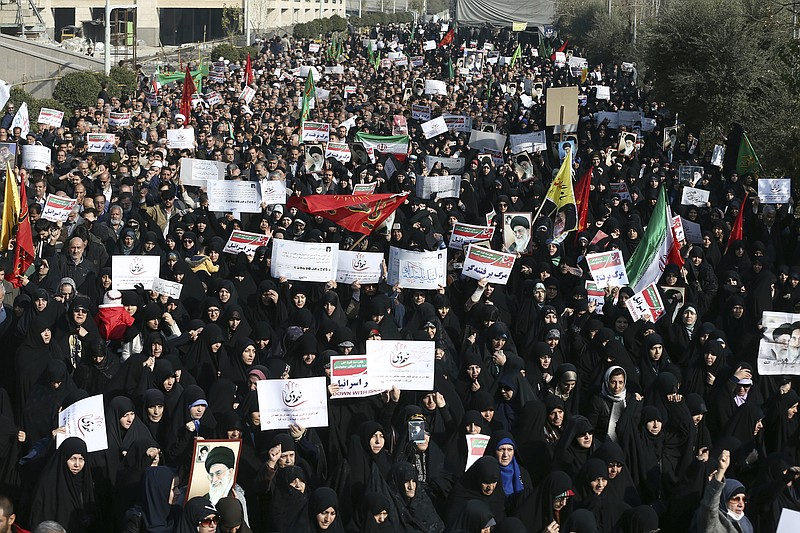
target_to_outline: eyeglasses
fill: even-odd
[[[737,384],[738,389],[739,388],[748,389],[752,386],[748,384]]]
[[[729,499],[729,501],[734,502],[741,503],[745,503],[748,501],[747,500],[746,496],[742,495],[738,495]]]
[[[592,431],[588,431],[584,433],[577,436],[580,438],[592,437],[593,433]]]
[[[616,462],[613,462],[608,464],[608,467],[611,468],[619,469],[623,467],[624,466],[620,463]]]
[[[77,308],[73,310],[76,314],[87,314],[88,311],[84,308]]]
[[[208,527],[212,525],[216,525],[217,524],[219,520],[217,516],[213,516],[213,517],[204,518],[198,522],[200,526]]]

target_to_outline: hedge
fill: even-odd
[[[303,39],[310,39],[317,38],[321,35],[327,35],[334,32],[339,32],[347,30],[349,21],[337,15],[333,15],[332,17],[320,19],[316,19],[308,22],[295,25],[293,31],[293,37]]]
[[[216,61],[221,57],[232,62],[245,61],[248,53],[254,58],[258,56],[259,52],[259,48],[255,46],[244,47],[240,47],[225,43],[215,46],[212,50],[210,56],[212,61]]]

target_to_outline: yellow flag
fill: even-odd
[[[10,162],[7,162],[7,168],[4,199],[2,226],[2,230],[0,234],[0,251],[7,251],[11,239],[13,230],[17,224],[20,210],[20,202],[17,184],[15,177],[11,169]]]
[[[518,32],[525,31],[527,27],[528,22],[513,22],[512,25],[512,31],[514,32]]]
[[[553,230],[553,239],[557,242],[563,241],[568,232],[576,230],[578,224],[577,209],[572,179],[572,155],[571,150],[567,150],[564,160],[544,199],[543,212],[549,215],[555,214]]]

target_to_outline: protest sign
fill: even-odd
[[[178,149],[180,150],[185,149],[194,150],[195,134],[193,128],[183,128],[179,129],[167,129],[167,147],[171,149]]]
[[[311,53],[315,53],[319,52],[320,48],[320,44],[315,42],[311,42],[308,46],[308,51]]]
[[[177,282],[167,280],[160,278],[155,278],[153,281],[151,291],[176,299],[179,299],[182,291],[182,284]]]
[[[48,147],[40,145],[22,145],[22,166],[27,169],[40,170],[44,171],[51,163],[51,149]]]
[[[513,154],[517,154],[523,152],[527,152],[532,153],[546,150],[546,136],[545,131],[538,131],[525,134],[512,134],[509,138]]]
[[[595,254],[587,254],[586,259],[592,276],[596,283],[598,288],[602,289],[608,286],[617,287],[625,286],[629,283],[622,254],[620,250],[614,250]]]
[[[435,50],[437,46],[437,44],[435,40],[427,40],[429,41],[424,41],[423,45],[423,49],[424,51],[428,51]]]
[[[319,142],[328,143],[330,136],[330,124],[328,123],[314,122],[306,121],[303,123],[302,138],[302,142],[306,143],[307,142],[314,143]]]
[[[26,102],[23,102],[20,106],[13,118],[11,126],[8,130],[13,132],[14,128],[19,127],[21,131],[20,134],[20,138],[26,138],[30,130],[30,124],[28,106]]]
[[[136,284],[140,284],[147,290],[151,289],[153,284],[154,279],[159,277],[161,256],[129,255],[112,255],[112,285],[114,290],[120,290],[135,289]]]
[[[130,126],[131,120],[131,112],[109,112],[109,126],[114,127],[126,127]]]
[[[226,175],[227,167],[226,163],[222,161],[204,160],[188,158],[182,158],[180,161],[180,177],[182,185],[197,186],[206,186],[206,181],[224,180]]]
[[[327,427],[328,423],[327,398],[327,378],[323,376],[306,378],[281,380],[261,380],[257,382],[257,392],[258,404],[261,415],[261,430],[288,429],[290,425],[297,425],[305,428],[320,427]]]
[[[610,182],[609,185],[609,189],[613,195],[613,193],[619,194],[621,202],[622,201],[626,200],[631,201],[632,199],[628,189],[627,183],[623,182]]]
[[[116,137],[114,134],[94,133],[86,133],[87,150],[88,152],[111,153],[115,153],[116,149]]]
[[[446,286],[446,269],[447,255],[446,251],[425,251],[419,252],[406,250],[390,246],[390,252],[388,268],[388,284],[392,286],[399,283],[403,289],[436,289],[440,286]]]
[[[242,443],[241,439],[231,440],[196,438],[194,442],[189,480],[185,500],[188,501],[192,498],[206,496],[212,505],[216,505],[219,500],[227,496],[235,485],[239,467],[239,460]]]
[[[424,95],[447,95],[447,84],[443,81],[426,79],[424,82]]]
[[[336,279],[337,262],[336,255],[338,250],[336,245],[324,243],[314,243],[274,239],[271,258],[271,272],[273,277],[277,279],[283,276],[290,280],[325,282]]]
[[[261,209],[258,194],[258,184],[255,182],[241,181],[207,181],[206,185],[209,201],[209,211],[222,212],[260,213]]]
[[[579,90],[577,86],[571,87],[551,87],[546,90],[546,126],[554,126],[572,124],[578,124],[578,96]]]
[[[52,222],[65,222],[77,204],[77,199],[73,199],[65,197],[49,194],[42,212],[41,217]]]
[[[249,256],[253,256],[257,248],[268,244],[270,237],[267,235],[254,233],[238,230],[233,230],[223,250],[226,253],[237,254],[242,251]]]
[[[507,284],[512,269],[516,258],[516,254],[499,252],[472,244],[467,246],[467,249],[462,270],[462,274],[468,277],[479,280],[483,278],[488,278],[489,282],[503,285]]]
[[[340,389],[336,392],[331,394],[330,399],[361,397],[371,396],[384,391],[370,382],[368,358],[364,355],[357,355],[355,356],[330,356],[331,384],[336,384]]]
[[[702,243],[702,233],[700,225],[697,223],[693,222],[681,217],[681,224],[686,241],[693,244],[698,244]]]
[[[701,166],[680,165],[679,168],[679,180],[682,185],[694,186],[702,179],[704,172],[704,168]]]
[[[779,522],[775,533],[794,533],[800,530],[800,512],[786,507],[782,507]]]
[[[480,226],[457,222],[454,226],[452,230],[448,245],[449,248],[460,250],[466,245],[476,241],[485,240],[491,240],[494,234],[495,228],[490,226]]]
[[[348,144],[344,143],[337,143],[327,142],[326,149],[325,158],[333,157],[335,159],[340,162],[345,163],[349,162],[352,156]]]
[[[458,198],[460,195],[460,184],[461,180],[460,176],[447,174],[448,175],[421,175],[417,176],[416,185],[416,195],[423,199],[429,199],[435,195],[438,198]]]
[[[672,219],[672,228],[674,232],[675,239],[678,241],[685,241],[686,239],[682,223],[682,219],[679,215],[675,215]]]
[[[506,141],[506,135],[490,132],[486,132],[472,129],[470,134],[469,145],[471,149],[483,150],[502,151],[504,148]]]
[[[635,294],[626,300],[625,304],[631,315],[634,322],[641,319],[654,323],[665,314],[666,310],[659,291],[655,283],[651,283],[641,291]]]
[[[392,136],[403,135],[408,135],[408,129],[407,120],[405,116],[401,115],[393,115]]]
[[[223,97],[216,91],[212,91],[206,94],[206,103],[210,106],[218,105],[223,103],[224,101]]]
[[[608,86],[602,86],[596,85],[591,87],[596,89],[596,100],[610,100],[611,96],[610,87]]]
[[[595,304],[595,313],[602,315],[605,301],[605,291],[598,288],[596,283],[592,281],[586,280],[585,283],[585,287],[587,291],[587,301]]]
[[[12,167],[16,167],[16,158],[18,146],[16,143],[0,143],[0,168],[6,169],[8,163],[10,163]]]
[[[337,262],[336,281],[339,283],[351,284],[356,281],[362,284],[373,283],[379,283],[381,278],[382,270],[383,254],[376,252],[365,252],[341,250],[337,252],[338,257]]]
[[[38,124],[42,124],[52,126],[56,128],[60,127],[62,123],[64,115],[64,112],[58,110],[46,108],[41,108],[37,121]]]
[[[467,458],[465,467],[465,471],[469,469],[480,457],[484,456],[486,448],[487,448],[490,438],[489,436],[481,434],[472,434],[466,435],[467,449]]]
[[[65,433],[56,433],[56,448],[60,447],[64,440],[70,437],[78,437],[86,443],[88,453],[108,449],[105,413],[102,393],[78,401],[63,409],[58,415],[58,426],[66,429]],[[115,419],[114,423],[119,423]]]
[[[366,340],[366,356],[369,362],[369,373],[372,385],[382,390],[387,390],[395,386],[402,390],[414,390],[427,391],[432,390],[435,358],[435,341],[372,340]]]
[[[430,139],[437,136],[448,132],[447,125],[443,117],[440,116],[428,121],[421,124],[422,131],[426,139]]]
[[[758,178],[758,193],[759,201],[763,204],[784,204],[789,202],[791,198],[791,179],[774,179]]]
[[[443,114],[444,119],[448,129],[461,132],[470,132],[472,128],[472,117],[461,115]]]
[[[371,182],[369,183],[362,183],[353,185],[353,194],[373,194],[375,191],[378,182]]]
[[[249,86],[245,86],[239,96],[239,100],[244,100],[246,104],[250,104],[254,97],[256,93],[255,89]]]
[[[335,65],[333,66],[326,66],[324,70],[325,75],[326,74],[330,74],[343,75],[344,73],[344,66],[342,65]]]
[[[456,158],[448,157],[442,157],[426,155],[425,159],[428,169],[433,169],[435,165],[440,164],[443,168],[447,168],[451,174],[455,174],[463,172],[465,164],[465,158],[461,157]]]
[[[286,182],[283,180],[260,180],[259,183],[260,186],[261,202],[268,205],[280,204],[282,205],[286,203],[287,195],[287,191]]]
[[[431,119],[431,110],[430,106],[419,105],[417,104],[412,104],[411,108],[412,114],[411,118],[417,120],[424,120],[426,121]]]
[[[687,186],[683,186],[681,205],[691,205],[701,207],[706,206],[710,195],[710,191]]]
[[[759,375],[800,375],[800,343],[795,341],[800,337],[800,314],[769,311],[764,311],[760,323],[762,330],[757,358]]]

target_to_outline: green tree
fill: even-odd
[[[53,98],[61,102],[70,110],[80,106],[92,106],[96,104],[97,100],[97,96],[100,90],[100,82],[98,78],[94,73],[87,71],[70,72],[62,77],[57,84],[53,92]],[[109,93],[111,94],[111,88],[109,85]]]

